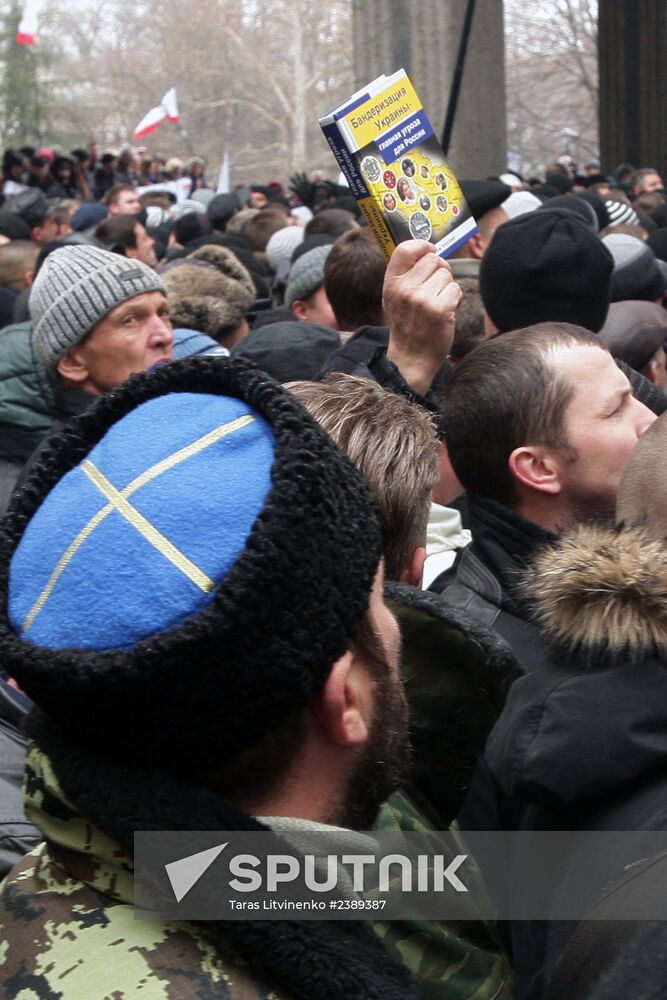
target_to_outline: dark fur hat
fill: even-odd
[[[294,398],[247,361],[196,357],[132,377],[119,389],[101,398],[54,439],[20,495],[14,499],[0,533],[0,655],[3,667],[71,741],[90,746],[115,759],[178,773],[191,773],[194,763],[227,762],[310,702],[324,684],[333,663],[348,649],[366,610],[381,551],[381,539],[373,502],[357,470]],[[79,648],[17,634],[14,591],[18,584],[31,586],[30,531],[39,535],[39,518],[57,511],[57,526],[48,539],[49,558],[70,550],[77,504],[62,504],[63,495],[91,466],[91,452],[102,440],[108,458],[128,456],[117,444],[119,428],[136,426],[138,408],[174,408],[174,418],[160,421],[159,433],[176,447],[184,425],[178,414],[188,400],[177,394],[187,394],[194,413],[230,403],[257,417],[272,441],[272,462],[266,466],[269,486],[239,552],[213,583],[204,607],[193,600],[192,610],[127,646]],[[165,474],[153,496],[158,517],[172,512],[180,526],[209,551],[226,544],[223,513],[243,487],[233,475],[214,486],[197,461],[191,462],[177,485]],[[85,580],[97,558],[99,606],[68,605],[96,622],[103,620],[110,600],[130,574],[141,584],[136,600],[150,604],[161,596],[144,581],[155,550],[130,536],[130,545],[98,543],[97,556],[87,537],[66,572]],[[221,447],[211,457],[227,469],[230,453]],[[141,440],[137,438],[134,473],[143,472]],[[17,551],[25,563],[23,572],[12,561]],[[194,406],[193,394],[202,394],[201,407]],[[111,490],[123,488],[119,473]],[[242,434],[233,447],[245,449]],[[64,574],[57,586],[71,586]]]
[[[215,244],[206,244],[187,256],[170,263],[161,271],[167,290],[171,316],[174,326],[198,330],[221,342],[238,327],[255,299],[255,286],[248,272],[231,250]]]

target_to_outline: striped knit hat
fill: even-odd
[[[143,293],[155,291],[167,293],[162,279],[148,266],[137,260],[132,260],[91,245],[68,245],[57,249],[46,258],[30,291],[29,309],[33,325],[33,343],[38,356],[49,372],[54,373],[59,359],[71,348],[82,341],[95,325],[115,307],[127,300]]]
[[[613,227],[624,224],[639,225],[639,219],[634,209],[628,204],[610,199],[605,201],[605,205],[609,219],[609,225]]]

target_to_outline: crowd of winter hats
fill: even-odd
[[[530,183],[517,176],[461,183],[472,211],[484,226],[486,213],[498,208],[493,235],[476,270],[484,308],[492,326],[500,333],[548,320],[575,323],[596,332],[604,330],[604,338],[618,357],[641,372],[661,347],[664,334],[660,318],[667,315],[663,307],[667,290],[667,229],[665,225],[665,195],[661,187],[640,201],[635,190],[597,172],[583,179],[555,163],[548,176],[549,184]]]
[[[251,183],[220,194],[205,186],[205,163],[184,164],[173,158],[164,166],[164,182],[192,171],[193,186],[188,197],[178,202],[170,191],[151,191],[138,218],[158,244],[158,279],[166,289],[177,334],[176,354],[222,350],[223,345],[254,358],[281,378],[311,377],[341,342],[336,332],[295,317],[293,304],[309,301],[323,285],[325,263],[334,242],[344,231],[366,223],[348,189],[296,175],[291,185]],[[549,317],[577,323],[596,331],[602,329],[610,302],[635,301],[662,302],[667,285],[667,206],[661,189],[636,197],[632,169],[606,175],[594,157],[580,173],[568,162],[549,163],[543,178],[526,180],[515,171],[484,179],[462,179],[461,188],[487,239],[482,261],[460,275],[475,275],[491,325],[502,332]],[[52,199],[42,187],[28,187],[6,198],[0,210],[0,240],[30,239],[62,199]],[[94,231],[108,209],[101,199],[73,200],[68,234],[48,249],[76,240],[95,244]],[[86,150],[76,150],[66,164],[46,150],[32,150],[54,171],[61,166],[76,172],[86,161]],[[116,172],[120,159],[131,184],[141,179],[131,174],[131,153],[108,150],[98,165]],[[6,151],[5,180],[28,177],[24,151]],[[27,292],[8,296],[7,319],[26,317]],[[54,319],[46,337],[44,320],[36,340],[45,358],[49,339],[58,340]]]

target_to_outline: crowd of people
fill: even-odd
[[[510,174],[460,183],[479,230],[445,262],[425,240],[402,242],[387,263],[347,188],[317,175],[213,191],[202,159],[160,161],[145,149],[102,152],[93,142],[86,150],[10,149],[4,153],[0,229],[0,860],[0,979],[2,996],[22,998],[240,997],[321,1000],[600,1000],[667,997],[664,922],[605,921],[611,900],[662,898],[663,857],[622,854],[599,865],[578,923],[550,918],[550,905],[577,884],[576,857],[562,856],[558,886],[544,877],[542,921],[482,919],[481,899],[493,888],[482,858],[466,921],[178,921],[133,919],[133,856],[136,831],[455,831],[464,840],[479,831],[665,831],[667,607],[662,561],[667,489],[660,467],[667,428],[667,202],[659,170],[625,164],[610,172],[561,157],[539,179]],[[507,855],[511,884],[521,896],[523,857]]]

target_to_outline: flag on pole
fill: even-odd
[[[37,25],[38,9],[40,0],[24,0],[24,4],[21,19],[18,28],[16,38],[17,43],[23,45],[32,45],[36,43],[37,37]]]
[[[230,170],[229,155],[227,151],[225,151],[220,168],[216,193],[229,193],[230,189]]]
[[[179,123],[180,119],[177,104],[175,88],[171,88],[163,97],[159,105],[153,108],[147,113],[134,130],[133,139],[137,140],[152,132],[164,121]]]

